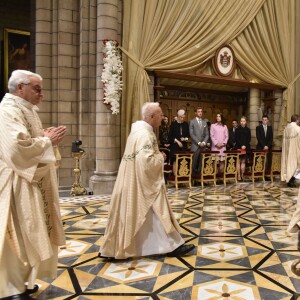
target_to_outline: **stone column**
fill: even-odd
[[[78,80],[77,84],[78,94],[78,126],[77,130],[73,132],[73,135],[77,134],[77,138],[82,141],[82,148],[85,150],[86,154],[81,160],[81,182],[86,186],[88,185],[90,177],[93,173],[95,169],[95,138],[96,130],[95,125],[96,121],[96,79],[96,67],[97,45],[96,39],[97,17],[96,6],[97,8],[97,0],[79,0],[80,5],[76,14],[78,17],[79,30],[78,37],[78,57],[76,57],[78,66]]]
[[[256,127],[259,123],[258,117],[258,113],[261,106],[260,93],[260,89],[250,88],[249,105],[249,116],[247,124],[251,131],[251,148],[255,148],[256,144],[257,144],[256,135]]]
[[[273,138],[274,148],[281,148],[282,146],[282,138],[277,136],[279,135],[278,134],[279,120],[282,107],[282,101],[283,95],[282,90],[276,90],[274,94],[275,99],[276,98],[275,102],[273,120],[273,127],[274,125],[273,132]]]
[[[119,4],[122,3],[117,0],[97,0],[97,50],[96,76],[97,80],[96,85],[96,167],[94,174],[90,179],[90,187],[95,194],[111,193],[115,182],[120,159],[120,115],[112,115],[110,108],[110,106],[103,103],[103,86],[101,80],[103,65],[102,41],[107,39],[112,40],[118,40],[119,44],[118,36],[120,20],[120,13]]]
[[[44,127],[62,125],[67,125],[68,134],[64,140],[60,145],[60,151],[62,159],[59,171],[60,186],[70,186],[73,181],[73,175],[74,161],[71,155],[71,141],[78,138],[79,119],[78,118],[78,66],[78,47],[79,41],[78,37],[79,9],[78,1],[68,1],[54,0],[50,1],[36,0],[36,42],[35,46],[36,58],[36,72],[42,75],[44,98],[40,106],[40,114]]]

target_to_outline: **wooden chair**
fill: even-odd
[[[219,151],[202,151],[201,154],[202,163],[201,174],[193,177],[194,182],[201,182],[202,188],[204,187],[204,182],[213,182],[216,187],[217,164],[217,160],[215,156],[219,154]]]
[[[163,172],[164,172],[165,183],[169,182],[168,181],[168,177],[173,173],[173,167],[174,166],[170,165],[170,149],[162,147],[159,148],[160,151],[165,153],[166,155],[166,160],[165,160]]]
[[[237,185],[237,181],[238,175],[237,170],[239,162],[239,156],[241,151],[237,150],[226,150],[228,151],[224,151],[225,155],[225,161],[223,177],[224,186],[226,187],[226,182],[230,180],[234,180]]]
[[[272,183],[273,181],[275,176],[281,176],[281,157],[282,151],[280,150],[272,150],[272,160],[271,169],[265,172],[265,176],[268,177],[270,177],[271,181]]]
[[[175,155],[175,174],[170,174],[168,180],[168,184],[171,183],[175,185],[176,189],[178,189],[178,184],[183,183],[188,183],[190,188],[192,187],[192,159],[194,152],[186,151],[182,151],[184,152],[176,152]]]
[[[250,178],[254,184],[254,180],[261,178],[264,182],[265,180],[265,171],[267,155],[267,151],[256,150],[252,150],[252,158],[250,159],[251,163],[246,166],[246,170],[243,176],[243,180],[245,178]]]

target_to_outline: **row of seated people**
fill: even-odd
[[[227,181],[234,181],[237,185],[238,181],[238,169],[241,152],[240,150],[231,150],[225,151],[224,169],[224,173],[218,173],[218,162],[216,158],[218,151],[211,151],[207,150],[202,152],[199,158],[201,165],[201,172],[198,174],[192,174],[192,163],[194,152],[188,151],[175,152],[176,157],[174,166],[169,164],[167,159],[164,169],[166,180],[169,184],[174,184],[177,188],[180,183],[188,184],[190,188],[198,183],[200,183],[203,189],[205,183],[212,182],[215,186],[218,180],[223,181],[225,188]],[[253,184],[256,179],[262,179],[264,182],[267,177],[273,182],[275,176],[279,176],[281,167],[281,150],[273,150],[271,154],[272,162],[269,169],[266,168],[266,164],[268,151],[264,151],[252,150],[250,158],[247,160],[246,169],[244,173],[243,180],[248,179],[252,180]],[[169,150],[165,148],[161,148],[167,155],[167,158],[169,154]]]

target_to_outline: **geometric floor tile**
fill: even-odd
[[[240,246],[223,242],[224,243],[215,243],[207,245],[199,246],[199,248],[198,252],[199,252],[201,256],[208,258],[222,260],[220,261],[225,261],[239,258],[247,256],[246,250],[245,247]]]
[[[246,284],[242,284],[239,282],[226,279],[221,279],[207,283],[200,284],[193,287],[192,299],[220,299],[224,298],[231,299],[229,298],[235,299],[239,299],[256,300],[260,298],[257,286],[253,286]]]
[[[86,248],[90,247],[90,244],[82,242],[83,241],[69,240],[68,239],[65,246],[60,248],[58,256],[60,258],[68,257],[72,255],[79,255],[83,253],[86,249]]]
[[[40,286],[39,291],[33,296],[37,299],[120,300],[134,299],[147,300],[159,299],[164,300],[186,300],[190,299],[209,300],[285,300],[300,299],[300,278],[291,272],[291,264],[300,257],[300,253],[297,249],[297,234],[287,234],[286,230],[294,209],[298,193],[298,188],[288,188],[279,181],[265,183],[245,181],[236,185],[228,183],[225,189],[223,185],[199,187],[174,189],[168,187],[167,194],[171,207],[180,225],[180,232],[185,241],[193,244],[197,247],[191,254],[178,257],[155,256],[141,257],[117,261],[109,261],[98,257],[106,226],[111,195],[93,195],[59,198],[67,243],[59,251],[58,273],[55,279],[42,278],[36,281]]]
[[[156,262],[144,259],[137,260],[133,260],[126,262],[112,263],[108,264],[102,269],[101,273],[101,277],[105,278],[122,283],[126,282],[127,283],[157,276],[159,272],[161,267],[161,263]]]
[[[240,223],[227,220],[225,220],[219,219],[221,220],[215,220],[211,221],[203,222],[201,227],[204,229],[218,232],[218,233],[227,231],[239,229],[239,224]]]

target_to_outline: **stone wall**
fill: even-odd
[[[74,180],[73,172],[74,161],[71,155],[71,145],[74,140],[82,140],[82,148],[87,152],[81,161],[81,181],[86,187],[90,184],[92,189],[97,193],[111,192],[116,177],[120,156],[120,117],[111,115],[110,107],[103,103],[103,88],[101,80],[101,76],[103,65],[102,40],[107,39],[119,40],[122,26],[121,1],[117,0],[104,1],[100,0],[83,0],[79,1],[67,0],[55,0],[49,1],[37,0],[36,5],[36,71],[44,77],[45,98],[41,107],[41,117],[44,125],[48,126],[64,124],[68,129],[68,137],[61,143],[60,148],[62,159],[59,171],[60,186],[71,186]]]

